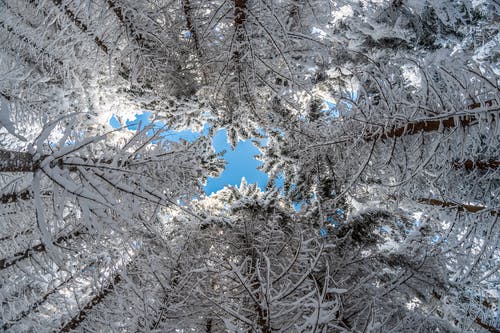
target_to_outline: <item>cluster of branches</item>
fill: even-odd
[[[195,0],[143,2],[125,0],[73,1],[3,0],[0,4],[0,204],[1,331],[154,331],[355,332],[478,331],[499,332],[494,313],[499,306],[492,293],[499,278],[499,146],[499,78],[485,51],[469,43],[468,30],[481,29],[486,43],[494,20],[469,1],[418,4],[408,1],[389,1],[360,5],[351,1],[246,1]],[[263,169],[271,175],[268,194],[244,183],[199,200],[203,181],[221,172],[223,163],[213,151],[210,136],[224,126],[234,147],[240,138],[269,138],[260,146]],[[103,125],[113,113],[119,121],[145,107],[166,125],[132,132],[119,128],[111,132]],[[190,142],[165,140],[170,128],[201,127],[208,121],[209,135]],[[283,175],[286,200],[273,189],[272,181]],[[462,47],[462,53],[446,49],[446,37]],[[324,98],[335,103],[335,109],[323,109]],[[290,207],[299,202],[303,204],[299,213]]]

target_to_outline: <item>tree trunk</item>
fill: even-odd
[[[115,15],[120,22],[129,30],[130,34],[136,42],[139,47],[142,48],[146,47],[146,42],[142,34],[139,32],[137,30],[133,23],[133,19],[128,18],[123,15],[123,12],[121,7],[117,5],[115,0],[107,0],[108,5],[110,9],[112,9]]]
[[[471,159],[461,162],[457,162],[453,163],[453,166],[458,169],[460,168],[464,168],[465,170],[470,171],[477,169],[481,170],[496,169],[500,166],[500,161],[494,160],[493,159],[480,161],[478,160],[469,160]]]
[[[186,21],[186,26],[191,35],[198,58],[201,60],[202,54],[201,49],[199,43],[199,38],[196,30],[194,26],[192,17],[191,12],[191,5],[189,0],[183,0],[183,9]]]
[[[3,204],[8,204],[12,203],[17,202],[20,200],[29,200],[33,198],[33,194],[31,190],[29,189],[24,190],[24,191],[8,193],[0,195],[0,203]]]
[[[234,0],[235,7],[234,16],[234,20],[235,26],[236,28],[240,28],[243,24],[246,19],[246,13],[245,13],[247,1],[245,0]]]

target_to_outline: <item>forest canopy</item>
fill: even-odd
[[[500,2],[493,0],[0,0],[0,332],[427,332],[500,332],[500,125]],[[222,155],[213,148],[212,140],[219,130],[226,131],[229,145],[234,148],[240,140],[252,140],[269,181],[265,190],[244,181],[207,196],[202,189],[208,178],[220,175],[226,166]],[[203,133],[192,140],[171,140],[168,133],[187,130]],[[150,123],[130,125],[130,118],[148,112]]]

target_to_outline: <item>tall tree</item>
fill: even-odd
[[[1,331],[109,331],[158,332],[184,330],[207,331],[304,332],[451,331],[498,332],[499,212],[498,54],[498,1],[328,1],[166,0],[142,2],[126,0],[4,0],[0,2],[0,262]],[[271,177],[266,193],[244,183],[205,198],[200,187],[206,179],[221,172],[224,163],[211,147],[211,137],[219,128],[225,128],[234,147],[240,138],[258,138],[262,167]],[[158,123],[135,131],[106,126],[112,114],[121,124],[146,109]],[[208,134],[191,142],[165,140],[169,130],[209,127]],[[283,196],[274,184],[281,175],[284,179]]]

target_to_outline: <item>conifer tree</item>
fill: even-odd
[[[0,332],[184,332],[499,332],[499,171],[500,167],[498,33],[499,1],[432,1],[398,0],[367,1],[293,0],[170,0],[148,1],[116,0],[0,0]],[[232,147],[241,139],[255,139],[263,169],[271,177],[265,192],[244,181],[239,187],[230,186],[210,196],[203,195],[202,184],[222,171],[225,164],[210,142],[219,129],[225,129]],[[195,141],[168,141],[171,130],[206,130]],[[131,118],[147,110],[152,124],[130,124]],[[115,129],[107,125],[111,117],[120,123]],[[274,184],[283,177],[283,190]]]

